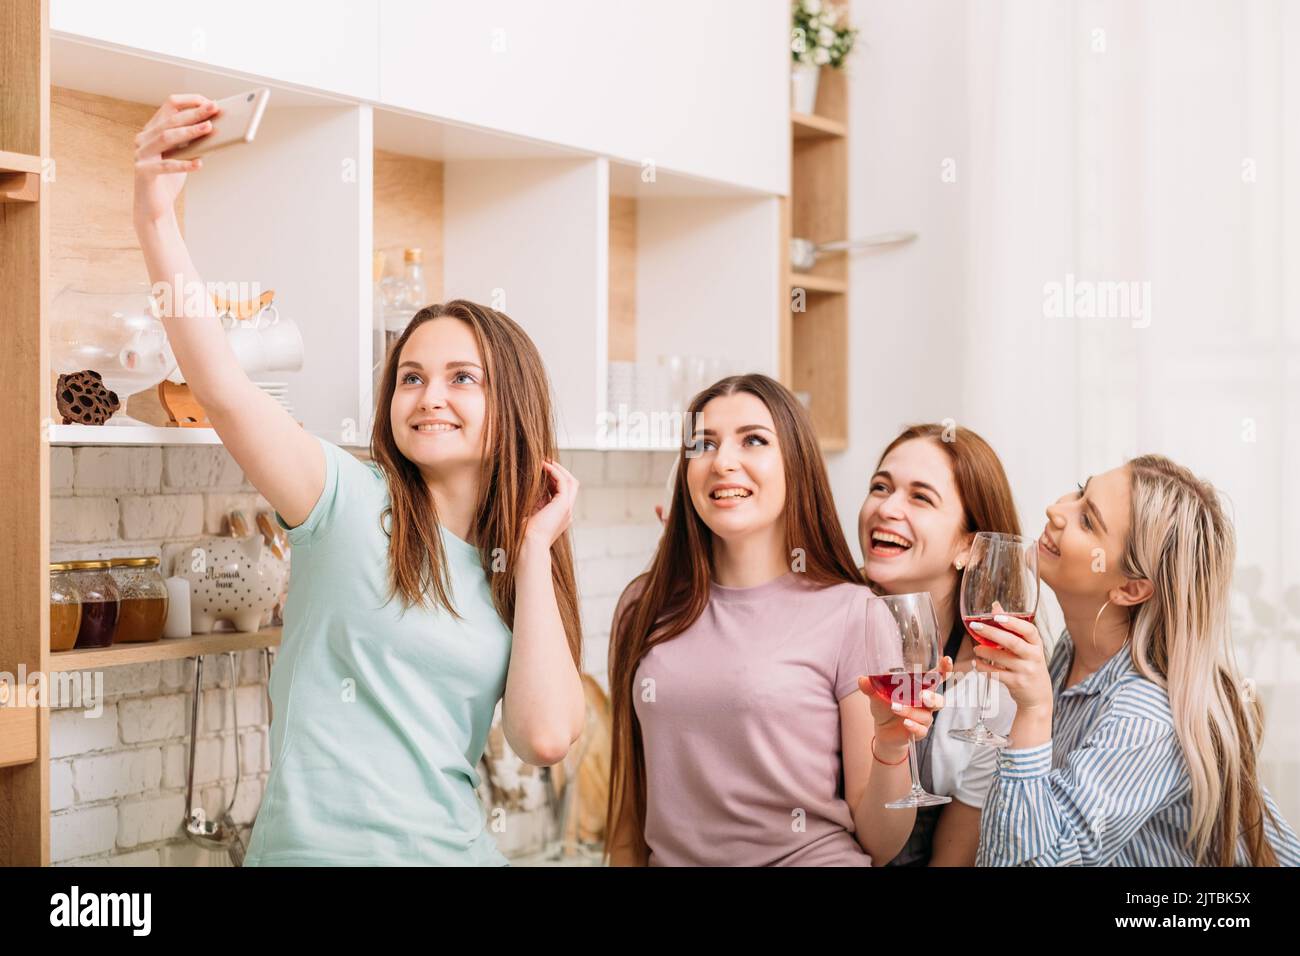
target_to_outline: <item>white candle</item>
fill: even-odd
[[[169,599],[163,634],[165,638],[186,637],[192,636],[191,611],[191,588],[188,580],[181,577],[169,577],[165,581]]]

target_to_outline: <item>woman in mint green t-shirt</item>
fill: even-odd
[[[528,763],[547,766],[562,760],[583,725],[584,699],[578,669],[581,635],[569,537],[578,482],[557,462],[548,380],[533,342],[508,316],[465,300],[430,306],[417,313],[387,358],[367,463],[305,431],[243,372],[205,295],[187,294],[204,287],[178,228],[174,204],[188,174],[203,162],[163,159],[162,152],[202,135],[216,105],[202,96],[174,96],[157,111],[136,140],[135,227],[155,290],[166,292],[163,321],[182,373],[227,449],[276,512],[295,548],[280,654],[272,676],[271,768],[246,859],[246,865],[503,864],[475,795],[477,767],[498,700],[507,742]]]

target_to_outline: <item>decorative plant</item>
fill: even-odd
[[[839,70],[853,47],[858,31],[847,23],[844,9],[825,0],[794,0],[791,50],[794,62],[801,65],[825,66]]]

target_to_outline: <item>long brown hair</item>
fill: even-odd
[[[1175,731],[1185,757],[1191,785],[1192,807],[1188,846],[1198,865],[1232,866],[1243,844],[1251,866],[1277,866],[1278,860],[1263,828],[1266,815],[1276,825],[1266,804],[1258,774],[1258,760],[1263,732],[1263,708],[1241,677],[1234,656],[1229,623],[1230,588],[1235,559],[1235,532],[1213,486],[1162,455],[1143,455],[1128,462],[1132,494],[1129,535],[1122,558],[1124,576],[1152,581],[1153,596],[1130,610],[1130,651],[1135,668],[1168,693]]]
[[[611,784],[606,826],[608,853],[621,819],[630,832],[643,856],[646,796],[643,744],[633,705],[635,673],[642,659],[655,646],[678,636],[699,618],[707,605],[713,574],[712,554],[713,534],[692,505],[687,480],[689,424],[678,459],[675,484],[663,534],[648,571],[633,581],[625,592],[611,629],[609,674],[612,708]],[[863,583],[841,529],[812,423],[804,408],[787,388],[763,374],[726,377],[693,398],[685,420],[692,423],[712,399],[737,393],[750,393],[764,403],[772,417],[782,454],[787,497],[784,508],[786,553],[802,552],[805,579],[825,587],[844,582]]]
[[[423,307],[412,319],[386,359],[371,439],[371,456],[387,477],[391,503],[380,518],[389,536],[389,599],[400,598],[404,607],[441,607],[456,616],[434,499],[416,464],[401,454],[393,435],[390,413],[402,349],[414,331],[426,322],[447,316],[470,326],[485,364],[486,416],[476,511],[471,531],[485,568],[491,568],[490,587],[496,611],[509,628],[514,626],[516,564],[527,521],[550,487],[541,463],[558,458],[549,382],[538,350],[524,331],[503,313],[464,299]],[[552,579],[559,609],[575,664],[581,660],[581,625],[570,538],[566,531],[551,546]]]

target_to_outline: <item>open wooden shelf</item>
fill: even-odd
[[[848,289],[847,279],[824,276],[810,273],[804,273],[790,272],[787,278],[790,289],[801,288],[811,293],[844,294]]]
[[[793,237],[820,243],[849,239],[848,84],[842,71],[822,68],[813,114],[791,112],[791,182],[782,213],[781,283],[782,313],[780,332],[782,382],[805,400],[824,453],[847,449],[850,424],[848,376],[849,330],[849,277],[847,256],[837,255],[818,263],[814,273],[797,273],[790,268],[789,245]],[[847,0],[832,0],[838,6],[846,6]]]
[[[40,173],[42,166],[41,157],[29,154],[0,150],[0,174],[9,173]]]
[[[10,151],[0,150],[0,203],[21,202],[37,202],[39,198],[42,163],[41,157],[35,155]]]
[[[0,172],[0,203],[35,202],[39,201],[40,185],[40,177],[38,173],[26,172]]]
[[[829,137],[846,137],[848,132],[846,123],[818,115],[791,112],[792,134],[794,139],[803,139]]]
[[[279,646],[282,628],[266,628],[255,632],[218,632],[181,638],[166,638],[152,643],[120,644],[104,648],[74,650],[50,653],[49,670],[53,673],[179,659],[203,655]]]

